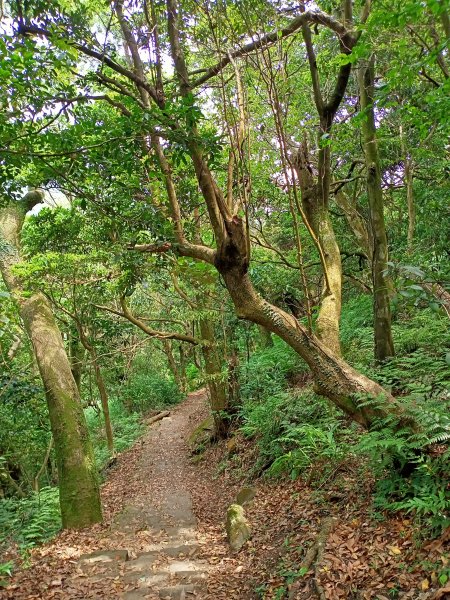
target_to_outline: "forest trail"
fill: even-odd
[[[419,561],[431,558],[429,545],[420,554],[413,542],[413,528],[405,518],[393,518],[381,523],[370,518],[369,507],[360,502],[361,488],[346,472],[325,491],[328,502],[314,497],[314,492],[303,480],[270,482],[258,481],[256,498],[245,508],[253,536],[240,553],[233,553],[225,539],[225,511],[244,483],[243,477],[256,459],[254,449],[241,438],[241,455],[230,455],[225,443],[213,445],[206,450],[200,461],[194,460],[188,442],[190,435],[209,413],[205,390],[191,394],[165,418],[149,426],[141,439],[130,449],[120,454],[102,487],[104,523],[82,530],[65,530],[46,545],[35,548],[28,568],[17,570],[8,587],[0,591],[1,600],[190,600],[249,600],[263,597],[269,599],[280,598],[279,589],[289,590],[289,597],[298,600],[316,599],[318,581],[327,600],[359,597],[363,600],[388,599],[393,586],[401,591],[397,597],[403,600],[429,600],[446,596],[434,596],[420,567],[406,573],[403,564],[417,565]],[[305,577],[297,574],[307,555],[304,550],[315,546],[325,521],[331,517],[336,525],[318,561]]]
[[[210,413],[206,390],[200,390],[191,394],[180,404],[172,409],[169,416],[150,424],[143,436],[128,450],[119,454],[101,489],[104,523],[80,530],[63,530],[51,541],[34,549],[26,568],[18,569],[7,588],[0,588],[0,598],[7,600],[139,600],[174,599],[231,600],[251,597],[249,576],[244,574],[240,555],[233,555],[226,540],[225,525],[226,508],[233,500],[239,487],[238,482],[230,482],[223,473],[218,477],[216,457],[209,455],[209,461],[194,461],[189,444],[189,436]]]
[[[142,440],[141,455],[133,473],[128,474],[132,479],[142,482],[141,492],[129,500],[113,520],[103,548],[82,556],[78,561],[76,572],[67,582],[67,588],[76,590],[79,581],[83,581],[83,588],[95,589],[100,581],[103,586],[116,582],[121,584],[122,592],[117,591],[118,597],[124,600],[201,598],[209,567],[208,563],[198,558],[199,545],[203,542],[197,528],[197,520],[193,512],[189,481],[192,472],[187,444],[187,438],[193,426],[192,417],[205,403],[205,394],[201,391],[192,394],[167,417],[151,425]]]

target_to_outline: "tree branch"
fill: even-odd
[[[205,341],[194,337],[190,335],[176,332],[168,332],[156,330],[148,326],[139,318],[134,315],[133,314],[128,307],[124,295],[120,299],[120,303],[122,308],[122,312],[118,311],[106,306],[100,305],[93,305],[98,309],[106,311],[126,319],[139,328],[150,337],[157,339],[165,339],[167,340],[174,339],[194,345],[201,345],[206,343]]]
[[[158,95],[154,87],[145,80],[132,71],[112,59],[104,53],[95,50],[83,44],[56,35],[50,31],[39,27],[19,23],[17,31],[20,35],[38,35],[50,40],[54,39],[63,40],[78,50],[85,55],[95,59],[109,67],[114,71],[122,75],[134,83],[140,90],[145,90],[156,103],[159,103]]]
[[[239,49],[226,55],[217,63],[191,84],[191,89],[200,86],[216,75],[230,63],[230,59],[239,58],[251,53],[256,50],[268,47],[278,42],[282,39],[298,32],[304,24],[314,23],[318,25],[324,25],[333,31],[338,35],[341,45],[345,48],[351,48],[354,44],[354,35],[352,31],[347,30],[345,26],[333,17],[321,11],[306,11],[293,19],[286,27],[269,33],[243,46]]]
[[[197,244],[192,244],[185,240],[183,243],[173,244],[169,242],[165,242],[162,244],[129,244],[127,247],[128,250],[134,250],[139,252],[156,253],[165,252],[172,250],[182,256],[198,259],[213,265],[215,261],[216,251],[208,247]]]

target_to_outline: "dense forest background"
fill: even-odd
[[[212,415],[194,451],[199,456],[211,444],[229,438],[255,449],[255,460],[240,474],[246,478],[302,478],[319,491],[346,471],[366,490],[374,515],[405,514],[416,524],[418,543],[441,536],[450,528],[449,263],[449,199],[450,25],[448,6],[444,0],[326,0],[314,2],[155,0],[55,2],[2,2],[0,52],[0,507],[0,547],[26,550],[53,537],[60,528],[81,528],[102,520],[98,486],[117,456],[143,434],[142,417],[178,403],[190,392],[206,386]],[[447,558],[433,573],[442,586],[450,577]],[[0,578],[12,572],[14,560],[0,561]]]

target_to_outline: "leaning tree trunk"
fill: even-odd
[[[381,386],[357,371],[337,356],[323,343],[292,316],[266,301],[255,291],[248,273],[244,227],[241,219],[236,216],[227,225],[227,235],[219,247],[215,263],[223,278],[234,304],[238,317],[254,322],[265,327],[280,337],[300,355],[308,365],[313,375],[318,393],[324,395],[362,426],[370,427],[379,419],[391,414],[397,415],[405,424],[410,422],[405,416],[401,405]]]
[[[69,360],[58,328],[48,301],[43,294],[38,293],[28,296],[24,294],[23,281],[13,272],[13,268],[20,260],[20,235],[26,212],[42,200],[42,193],[34,191],[27,194],[21,202],[12,202],[5,208],[0,211],[0,269],[4,280],[19,309],[26,330],[32,344],[45,390],[57,461],[62,521],[64,528],[81,528],[101,521],[102,516],[97,472],[84,414],[81,405],[77,386],[73,377]]]
[[[373,244],[372,270],[374,309],[375,358],[378,362],[394,355],[394,347],[391,326],[391,314],[389,292],[389,282],[386,274],[388,259],[388,248],[384,217],[384,208],[381,175],[381,168],[376,135],[374,104],[374,61],[372,57],[368,64],[360,67],[358,74],[361,110],[365,112],[365,118],[362,125],[365,144],[365,153],[367,177],[367,190],[370,213],[370,224],[372,232]]]

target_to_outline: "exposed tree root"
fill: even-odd
[[[299,569],[301,572],[305,573],[313,569],[314,573],[314,588],[317,595],[320,600],[325,600],[325,593],[318,580],[318,576],[327,540],[333,529],[336,523],[336,519],[332,517],[327,517],[322,522],[319,532],[315,541],[308,551]],[[302,583],[301,581],[298,581],[292,585],[289,594],[289,600],[295,600],[297,592],[298,592]]]

